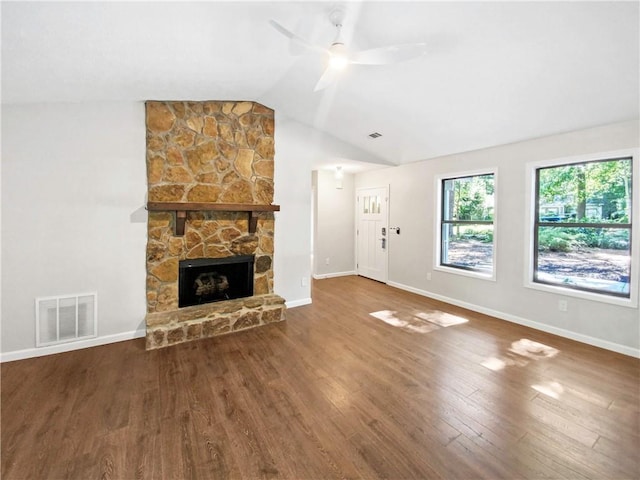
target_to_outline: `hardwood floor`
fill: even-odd
[[[315,281],[312,305],[289,309],[286,322],[146,353],[142,339],[2,365],[1,479],[175,479],[276,478],[299,479],[352,478],[426,479],[433,478],[541,478],[640,479],[640,361],[434,301],[355,276]],[[386,310],[394,311],[391,325],[369,314]],[[466,319],[466,323],[443,327],[449,317],[440,312]]]

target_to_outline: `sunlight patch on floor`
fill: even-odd
[[[387,310],[372,312],[370,315],[392,326],[414,333],[427,333],[439,329],[468,322],[467,319],[453,315],[444,312],[436,311],[409,313]]]
[[[507,366],[507,362],[503,358],[491,357],[480,363],[484,367],[494,371],[498,371],[503,369]]]
[[[429,312],[418,312],[415,316],[421,319],[435,324],[441,327],[447,327],[469,322],[464,318],[444,312],[438,311],[431,311]]]
[[[538,361],[553,358],[559,353],[559,350],[544,344],[526,339],[520,339],[520,340],[512,342],[510,348],[506,351],[504,355],[490,357],[481,362],[482,366],[493,371],[499,371],[511,366],[523,367],[527,365],[532,361]],[[551,397],[557,399],[564,393],[564,389],[560,383],[553,381],[530,385],[533,389],[543,394]]]
[[[505,354],[499,357],[489,357],[480,364],[489,369],[496,371],[504,369],[507,366],[514,366],[525,367],[529,362],[529,360],[538,360],[555,357],[559,352],[559,350],[541,343],[532,341],[528,339],[522,339],[513,342]]]
[[[535,390],[543,394],[553,398],[558,399],[564,391],[563,387],[560,383],[552,381],[554,382],[547,382],[540,384],[535,384],[530,386]]]
[[[559,351],[552,347],[526,339],[520,339],[520,340],[512,343],[511,346],[510,351],[517,354],[531,359],[550,358],[555,356]]]
[[[496,357],[490,357],[481,363],[481,365],[491,370],[497,371],[512,366],[516,366],[521,367],[526,366],[529,362],[527,359],[511,352],[507,352],[504,356]]]

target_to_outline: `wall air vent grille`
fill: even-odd
[[[36,298],[36,346],[40,347],[97,337],[97,293],[85,293],[85,294],[45,297]]]
[[[369,138],[370,137],[374,139],[382,136],[383,135],[377,132],[372,132],[374,133],[369,134]]]

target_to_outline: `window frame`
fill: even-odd
[[[640,241],[639,198],[640,190],[638,161],[639,155],[639,149],[626,149],[621,150],[535,161],[527,164],[525,222],[526,231],[525,244],[525,256],[528,265],[525,269],[524,287],[560,295],[580,298],[634,308],[638,306],[640,254]],[[536,261],[538,253],[538,244],[537,231],[540,226],[565,227],[612,228],[620,229],[625,227],[599,222],[584,223],[580,222],[565,223],[539,222],[538,215],[537,193],[538,189],[538,171],[541,169],[621,159],[631,158],[631,214],[629,231],[630,235],[630,253],[631,257],[629,281],[629,296],[618,295],[592,289],[542,282],[536,279]]]
[[[496,271],[498,226],[498,170],[495,166],[476,170],[442,174],[435,176],[436,209],[435,222],[436,241],[434,245],[434,270],[490,281],[496,281]],[[450,224],[453,222],[443,220],[443,207],[444,181],[473,177],[485,176],[487,175],[493,175],[493,185],[494,189],[493,198],[493,221],[457,221],[453,223],[485,224],[493,226],[492,257],[491,273],[469,268],[442,263],[443,224],[447,223]]]

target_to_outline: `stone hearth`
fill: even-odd
[[[147,349],[153,349],[193,340],[225,334],[283,320],[284,299],[278,295],[269,294],[182,308],[174,311],[151,313],[146,316],[147,329]]]
[[[183,235],[175,235],[176,213],[171,211],[149,211],[147,254],[147,348],[157,348],[199,338],[224,334],[284,319],[284,299],[273,293],[274,212],[258,212],[255,232],[249,233],[249,217],[245,211],[188,211]],[[273,202],[274,124],[273,110],[253,102],[150,102],[146,103],[148,198],[150,202],[192,202],[252,205],[269,205]],[[178,270],[181,259],[222,258],[237,255],[254,255],[254,296],[182,308],[178,308]]]

